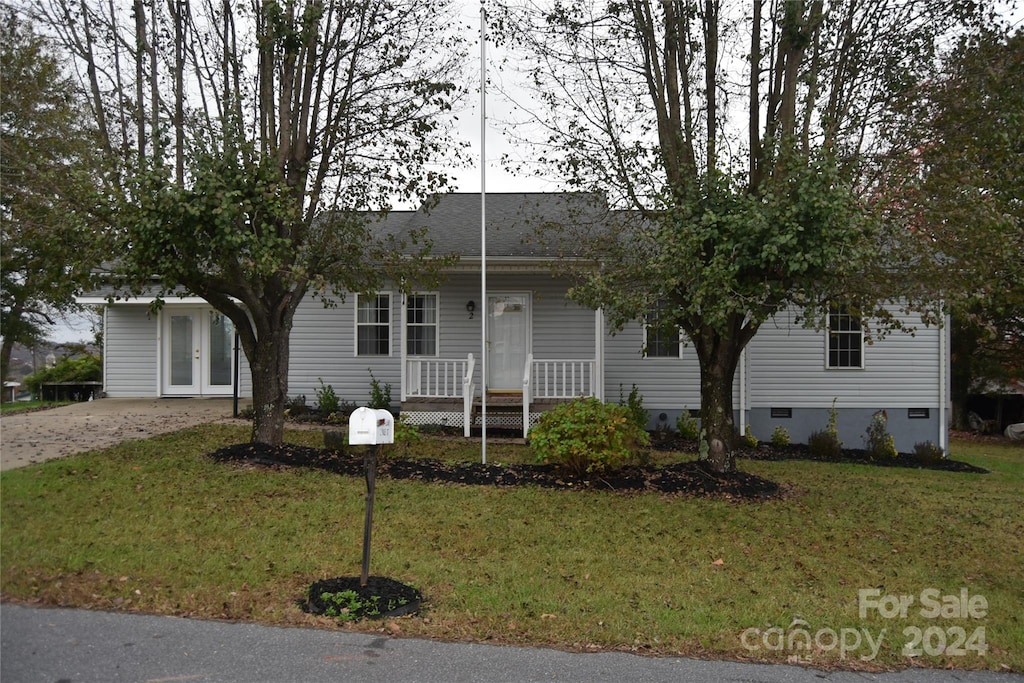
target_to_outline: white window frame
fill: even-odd
[[[386,308],[387,314],[387,354],[376,353],[368,354],[361,354],[359,347],[359,333],[361,327],[381,327],[384,323],[374,322],[360,322],[360,294],[355,294],[354,299],[354,346],[353,353],[355,357],[372,358],[384,358],[393,356],[393,321],[394,317],[393,304],[394,297],[391,291],[384,291],[373,294],[374,301],[383,296],[387,296],[387,304]]]
[[[679,329],[678,340],[678,347],[676,355],[649,355],[649,315],[645,315],[643,319],[642,330],[643,330],[642,341],[642,353],[644,358],[659,359],[681,359],[683,356],[683,350],[685,342],[685,336],[681,328]],[[655,302],[653,307],[657,307],[661,302]]]
[[[408,357],[425,358],[438,357],[440,352],[440,314],[441,306],[439,293],[435,291],[426,291],[422,292],[412,292],[405,297],[405,303],[403,309],[403,323],[405,327],[405,352]],[[434,323],[414,323],[410,321],[409,312],[409,304],[412,297],[434,297]],[[412,339],[409,333],[412,327],[434,327],[434,352],[426,354],[412,353],[409,349],[409,345]]]
[[[829,310],[824,340],[825,352],[825,369],[838,371],[861,370],[865,369],[865,352],[866,348],[862,323],[860,316],[847,312],[845,308],[833,306]],[[832,339],[840,336],[856,338],[859,349],[859,358],[860,362],[858,365],[846,364],[832,365]],[[856,329],[843,329],[837,330],[833,329],[833,319],[838,317],[845,318],[856,322]],[[836,350],[841,355],[845,352],[841,347]]]

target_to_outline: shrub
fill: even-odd
[[[945,453],[942,449],[930,441],[916,443],[914,447],[914,454],[921,462],[933,462],[945,459]]]
[[[26,377],[23,381],[35,397],[41,395],[41,385],[45,383],[74,382],[93,382],[102,380],[102,362],[98,356],[87,355],[79,358],[65,358],[58,362],[54,367],[41,370]]]
[[[808,443],[809,449],[812,454],[828,458],[838,458],[841,454],[842,445],[833,431],[825,430],[812,432],[808,438]]]
[[[896,458],[898,454],[895,444],[894,437],[887,432],[887,413],[882,409],[873,414],[866,432],[865,440],[867,453],[870,458],[875,460]]]
[[[628,407],[604,403],[593,397],[577,399],[560,405],[542,415],[538,422],[529,432],[530,440],[538,461],[556,463],[578,475],[621,465],[633,458],[638,450],[648,445],[650,436],[637,426]]]
[[[408,455],[411,448],[423,442],[423,438],[419,427],[405,422],[404,420],[399,419],[394,421],[394,445],[392,448],[392,453],[397,456],[404,457]]]
[[[837,425],[838,418],[836,405],[837,399],[834,398],[829,413],[829,419],[825,430],[813,432],[808,439],[808,445],[812,454],[830,458],[837,458],[841,455],[842,443],[839,439]]]
[[[791,442],[788,430],[781,426],[776,426],[773,430],[770,439],[771,443],[776,446],[788,446]]]
[[[381,384],[370,370],[370,375],[371,379],[370,386],[369,402],[368,407],[374,409],[390,409],[391,405],[391,384],[387,383]]]
[[[690,415],[689,411],[684,407],[682,413],[677,421],[677,431],[680,437],[686,439],[693,440],[697,439],[700,433],[697,419]]]
[[[332,385],[325,385],[322,379],[319,379],[320,384],[320,388],[316,390],[317,400],[317,408],[321,415],[325,417],[337,413],[341,410],[341,402]]]
[[[623,399],[622,392],[622,385],[620,385],[620,394],[619,405],[626,407],[639,429],[646,430],[649,419],[649,413],[643,406],[643,398],[639,391],[638,387],[634,384],[628,398]]]
[[[756,436],[752,433],[752,429],[748,423],[745,427],[744,435],[743,439],[746,446],[753,448],[756,448],[760,443]]]
[[[306,414],[308,410],[307,405],[307,400],[305,395],[297,395],[297,396],[289,398],[285,401],[285,415],[293,417],[300,416]]]

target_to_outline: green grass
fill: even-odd
[[[0,413],[5,415],[9,414],[54,408],[71,404],[71,402],[33,401],[21,401],[17,402],[8,402],[0,403]]]
[[[983,627],[987,653],[921,655],[916,665],[1024,670],[1024,585],[1020,578],[1023,533],[1024,449],[1002,445],[954,443],[954,456],[993,470],[984,475],[809,462],[740,462],[742,469],[783,483],[791,493],[784,499],[755,503],[610,493],[448,486],[379,479],[370,571],[412,584],[426,595],[421,616],[397,619],[390,628],[414,636],[688,655],[785,660],[854,667],[905,666],[905,629],[931,630],[931,646],[962,628],[967,636]],[[352,629],[380,628],[375,622],[338,626],[332,620],[305,614],[295,605],[313,580],[360,572],[364,481],[320,472],[246,468],[214,463],[204,454],[248,437],[245,427],[208,426],[2,473],[0,477],[0,582],[3,598],[88,607]],[[791,635],[802,625],[828,647],[828,632],[868,634],[884,643],[872,662],[866,642],[841,658],[838,650],[767,649],[750,628]],[[930,588],[958,597],[962,588],[988,602],[983,619],[922,617],[920,592]],[[913,595],[907,618],[882,619],[874,609],[859,617],[858,590],[876,588],[881,596]],[[479,446],[430,439],[416,451],[450,459],[477,459]],[[490,462],[533,459],[524,446],[491,444]],[[289,439],[317,445],[319,431],[289,432]],[[759,650],[743,648],[743,633]]]

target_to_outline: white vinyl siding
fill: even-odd
[[[896,313],[906,325],[918,328],[913,332],[894,332],[863,347],[863,370],[856,372],[837,372],[827,369],[826,349],[821,331],[805,328],[794,322],[794,311],[782,311],[763,325],[749,346],[748,406],[753,407],[829,407],[835,397],[838,408],[904,408],[937,407],[939,400],[940,352],[939,337],[941,331],[934,327],[925,327],[917,317]]]
[[[113,398],[144,397],[155,397],[159,395],[158,380],[159,357],[157,316],[151,314],[148,305],[107,306],[104,334],[104,391],[107,396]]]

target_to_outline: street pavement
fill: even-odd
[[[1012,673],[917,669],[888,673],[825,671],[805,667],[639,656],[626,653],[573,653],[545,648],[500,646],[474,643],[450,643],[339,631],[279,627],[145,615],[37,607],[6,603],[0,605],[0,683],[75,683],[137,681],[142,683],[213,682],[263,683],[372,682],[489,682],[576,681],[589,683],[711,681],[758,683],[882,682],[887,683],[1024,683],[1024,676]],[[209,422],[231,421],[231,399],[102,399],[42,412],[4,416],[0,422],[0,465],[3,470]]]
[[[795,666],[712,661],[672,657],[658,658],[622,653],[573,653],[551,649],[501,646],[473,643],[448,643],[342,631],[272,627],[250,624],[3,604],[0,608],[0,680],[4,683],[111,683],[123,681],[146,683],[321,683],[443,682],[510,683],[552,681],[589,683],[715,681],[754,683],[863,683],[870,680],[885,683],[1020,683],[1024,676],[1009,673],[918,669],[887,673],[825,671]]]

